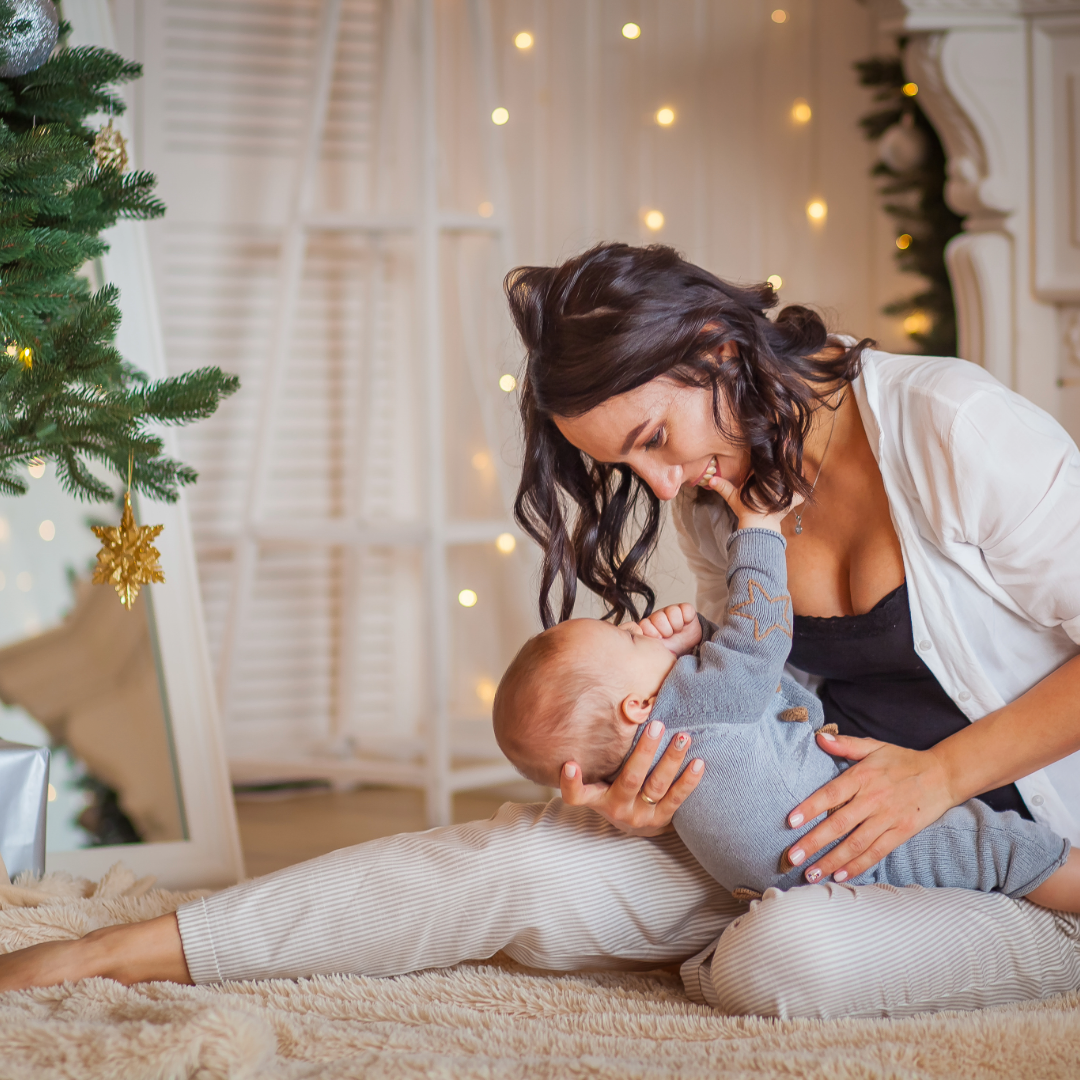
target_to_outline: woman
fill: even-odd
[[[821,678],[825,709],[846,735],[823,747],[856,763],[790,814],[793,825],[836,807],[790,855],[818,885],[767,895],[747,910],[708,878],[668,828],[674,809],[693,790],[701,771],[674,747],[646,778],[659,734],[646,735],[614,784],[583,787],[575,762],[564,766],[561,802],[502,809],[492,821],[375,841],[225,891],[159,919],[0,957],[0,989],[103,974],[128,982],[159,978],[199,982],[337,971],[388,974],[506,952],[535,967],[636,966],[681,961],[689,994],[729,1012],[786,1016],[893,1015],[1035,998],[1080,987],[1080,921],[992,893],[840,886],[949,808],[973,795],[1032,814],[1080,842],[1080,715],[1080,453],[1054,421],[964,362],[892,356],[828,336],[818,316],[800,307],[765,318],[777,301],[770,287],[736,288],[681,260],[670,248],[595,247],[557,268],[522,268],[507,278],[508,301],[529,355],[522,401],[527,453],[517,505],[519,520],[545,549],[540,602],[546,623],[557,584],[560,618],[570,615],[578,579],[602,596],[616,618],[646,611],[653,597],[641,573],[658,535],[660,501],[672,500],[681,542],[698,581],[697,607],[715,620],[724,609],[726,512],[708,489],[715,475],[729,479],[758,507],[784,508],[798,492],[808,501],[786,519],[788,571],[794,614],[793,661]],[[816,852],[844,833],[848,837],[816,862]]]

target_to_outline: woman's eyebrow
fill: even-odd
[[[646,419],[629,433],[620,451],[622,455],[628,454],[633,447],[637,439],[645,429],[651,422],[651,419]]]

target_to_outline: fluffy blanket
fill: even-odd
[[[673,973],[543,975],[497,961],[386,979],[339,977],[193,988],[161,983],[128,988],[104,979],[0,996],[0,1079],[65,1077],[94,1080],[258,1078],[264,1080],[303,1078],[472,1078],[516,1080],[574,1077],[657,1078],[887,1080],[934,1078],[1075,1080],[1080,1073],[1080,994],[978,1013],[943,1013],[902,1020],[792,1021],[728,1018],[690,1003]],[[98,884],[53,874],[37,884],[0,887],[0,953],[42,941],[80,935],[100,926],[148,918],[169,911],[194,894],[161,892],[118,865]]]

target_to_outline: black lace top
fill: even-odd
[[[873,609],[861,615],[824,618],[795,615],[790,661],[795,667],[824,679],[819,690],[826,722],[836,723],[841,734],[873,738],[918,750],[927,749],[970,723],[915,651],[906,583],[882,599]],[[1028,820],[1032,817],[1014,784],[981,794],[980,798],[996,810],[1015,810]]]

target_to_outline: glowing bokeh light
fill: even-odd
[[[792,119],[799,124],[804,124],[810,121],[812,114],[812,109],[808,102],[804,99],[799,98],[793,104],[791,110]]]

